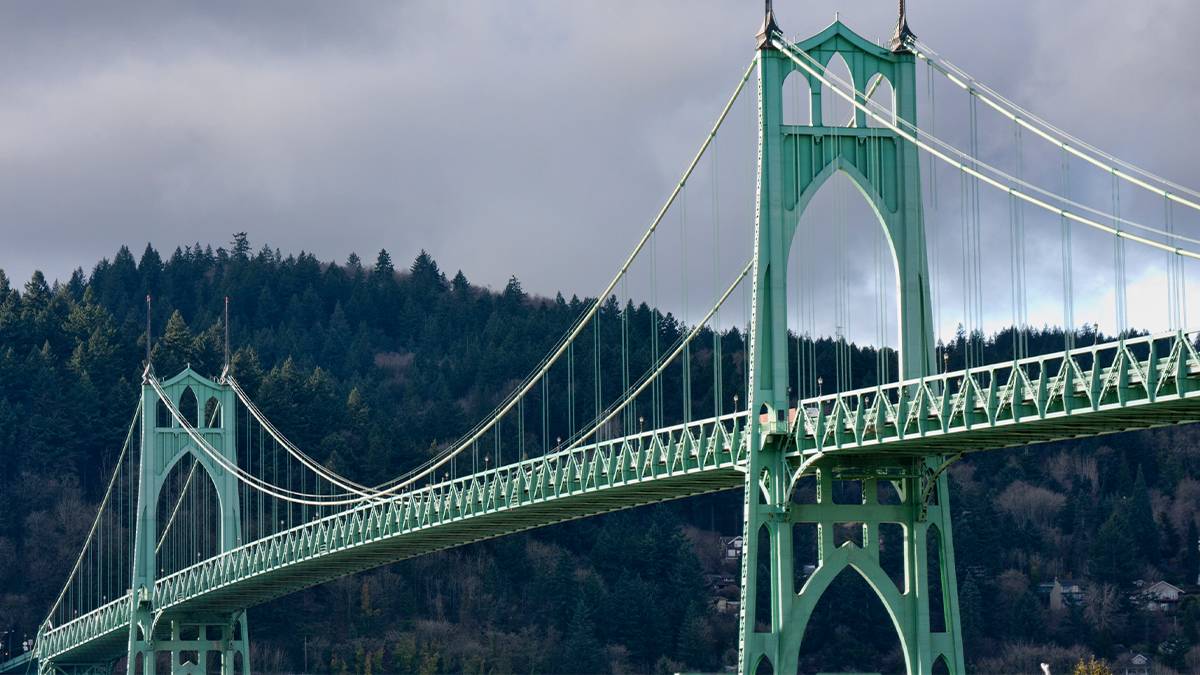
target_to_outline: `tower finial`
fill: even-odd
[[[776,33],[780,33],[781,31],[775,21],[773,11],[772,0],[765,0],[764,21],[757,36],[758,42],[757,48],[760,50],[775,48],[771,45],[771,40]]]
[[[223,322],[224,336],[224,354],[223,375],[228,372],[230,364],[230,338],[229,315],[229,297],[225,295],[224,302],[224,318]]]
[[[152,334],[151,329],[152,299],[150,293],[145,296],[146,308],[146,373],[152,373]]]
[[[908,26],[906,16],[906,5],[905,0],[899,0],[899,11],[896,31],[892,37],[889,47],[893,53],[905,53],[910,51],[907,43],[911,40],[916,39],[915,35]]]

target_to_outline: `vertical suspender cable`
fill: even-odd
[[[568,424],[567,435],[570,436],[574,434],[575,426],[575,367],[574,348],[575,344],[573,340],[568,346],[567,353],[567,403],[568,407],[567,424]]]
[[[629,320],[632,309],[632,302],[628,292],[628,275],[624,274],[622,278],[622,283],[621,334],[622,389],[623,394],[628,392],[630,387],[629,338]],[[636,418],[636,400],[631,403],[627,413],[623,416],[624,422],[624,435],[631,435],[634,429],[633,422]]]
[[[808,396],[814,396],[818,394],[818,388],[817,383],[820,376],[817,371],[816,346],[817,332],[816,323],[817,301],[817,284],[819,277],[813,258],[809,258],[805,276],[806,277],[804,300],[806,308],[806,350],[808,359],[807,376]],[[805,231],[806,249],[815,255],[817,248],[817,234],[816,227],[810,225]],[[810,175],[815,177],[820,167],[815,151],[811,154],[810,169]],[[822,159],[824,154],[824,148],[822,144]]]
[[[972,311],[974,295],[971,291],[972,285],[971,258],[969,253],[971,249],[971,237],[969,219],[969,201],[967,185],[967,176],[966,172],[960,172],[960,209],[962,270],[963,326],[964,339],[962,344],[964,363],[964,368],[971,368],[974,364],[971,355],[970,344],[973,315]]]
[[[970,181],[972,213],[971,218],[973,247],[972,251],[974,304],[975,312],[972,344],[975,350],[974,359],[975,363],[980,364],[984,363],[983,350],[983,339],[982,260],[982,235],[980,194],[978,181]],[[971,152],[972,158],[978,158],[980,153],[978,119],[977,98],[973,89],[970,96],[970,114]],[[973,159],[973,166],[977,165],[977,159]]]
[[[874,236],[875,246],[875,264],[877,320],[876,320],[878,336],[877,345],[877,382],[882,385],[890,380],[888,315],[886,297],[886,281],[887,257],[883,249],[883,231],[876,231]],[[873,168],[874,181],[879,185],[878,189],[881,200],[886,204],[886,183],[882,159],[882,139],[877,131],[873,130],[868,141],[870,145],[870,164]]]
[[[719,144],[715,138],[710,159],[711,164],[712,198],[713,246],[713,293],[715,297],[719,293],[718,276],[721,244],[720,239],[719,176],[719,167],[718,154]],[[720,308],[718,308],[712,325],[713,345],[713,396],[714,416],[719,418],[722,413],[722,327],[720,319]]]
[[[1020,283],[1020,278],[1016,269],[1016,246],[1018,246],[1018,234],[1016,234],[1016,196],[1008,195],[1008,255],[1009,291],[1009,303],[1012,307],[1012,351],[1013,360],[1021,358],[1020,336],[1019,338],[1021,321],[1020,317],[1021,313],[1018,287]],[[1015,142],[1016,131],[1013,132]]]
[[[1114,268],[1116,280],[1116,319],[1119,337],[1123,339],[1128,328],[1127,318],[1127,295],[1124,239],[1119,235],[1120,229],[1120,184],[1115,172],[1112,172],[1112,198],[1114,226],[1118,231],[1118,235],[1114,236]]]
[[[796,245],[800,235],[802,223],[798,218],[789,255],[792,265],[791,277],[794,281],[795,289],[788,288],[794,299],[794,312],[796,322],[795,345],[796,356],[795,375],[795,389],[797,404],[804,398],[803,385],[803,366],[802,339],[803,307],[802,296],[804,285],[802,277],[804,266],[802,259],[808,252],[803,244]],[[796,140],[794,159],[794,191],[796,195],[798,210],[801,191],[800,150],[800,136]],[[799,108],[799,96],[797,87],[797,111]]]
[[[679,316],[682,331],[687,331],[688,304],[687,279],[688,258],[687,253],[687,187],[686,182],[680,198],[680,234],[681,256],[681,291],[682,303]],[[681,363],[683,399],[682,400],[682,414],[684,424],[691,422],[691,371],[690,342],[686,342],[684,346]]]
[[[1184,262],[1183,257],[1167,252],[1168,284],[1170,288],[1169,297],[1169,318],[1170,328],[1174,330],[1183,330],[1186,326],[1186,282]],[[1169,234],[1175,234],[1174,213],[1173,204],[1169,198],[1164,198],[1164,218],[1166,230]]]
[[[603,392],[601,374],[601,331],[600,320],[601,312],[597,312],[593,318],[593,357],[594,401],[594,416],[593,421],[599,419],[603,407],[602,402],[602,396]],[[606,303],[609,298],[605,298]]]
[[[751,284],[746,284],[743,293],[743,324],[745,329],[742,335],[742,351],[743,377],[740,386],[745,394],[744,401],[745,409],[750,410],[752,395],[750,388],[752,365],[749,358],[749,346],[751,332],[754,328],[752,324],[753,318],[751,307],[752,303]],[[734,409],[738,409],[735,404]]]
[[[657,289],[657,236],[652,236],[650,243],[651,250],[650,257],[651,301],[651,319],[650,323],[651,353],[650,365],[648,370],[653,369],[659,358],[658,324],[659,320]],[[651,388],[651,417],[654,428],[658,428],[662,425],[659,416],[659,401],[661,382],[657,377]]]
[[[1063,271],[1063,287],[1064,335],[1065,349],[1070,350],[1074,348],[1076,332],[1073,313],[1073,258],[1072,225],[1071,221],[1065,214],[1060,216],[1061,224],[1061,243]],[[1070,198],[1070,161],[1065,149],[1061,154],[1062,193],[1065,197]]]

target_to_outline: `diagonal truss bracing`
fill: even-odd
[[[246,544],[157,581],[152,604],[166,615],[245,608],[336,577],[439,550],[585,516],[741,486],[748,414],[744,412],[615,438],[413,489],[382,503],[371,503]],[[800,472],[815,458],[870,450],[904,456],[941,450],[947,453],[988,449],[1200,420],[1200,357],[1194,344],[1200,333],[1169,333],[1132,339],[805,400],[793,415],[791,463]],[[105,648],[115,638],[118,649],[130,614],[127,596],[61,626],[49,628],[38,640],[39,658],[65,658]]]

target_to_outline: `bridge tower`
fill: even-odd
[[[908,379],[936,373],[918,151],[888,129],[867,128],[865,112],[856,109],[852,125],[821,119],[821,84],[771,43],[782,39],[768,1],[759,40],[758,75],[759,167],[751,339],[750,449],[746,474],[739,669],[742,674],[795,673],[806,626],[823,592],[842,571],[860,574],[881,600],[899,636],[908,673],[925,675],[943,667],[949,673],[965,673],[944,456],[929,454],[828,454],[812,463],[817,495],[813,504],[795,501],[798,460],[786,457],[796,441],[790,428],[786,264],[801,214],[825,181],[840,170],[861,190],[875,211],[890,245],[898,279],[901,375]],[[894,114],[916,125],[915,58],[903,41],[909,34],[901,2],[900,20],[890,50],[868,42],[839,21],[797,45],[824,66],[838,53],[844,58],[860,91],[877,75],[886,78],[894,90]],[[783,81],[793,73],[809,81],[811,125],[783,124]],[[793,532],[797,526],[816,524],[818,565],[801,583],[796,580]],[[895,583],[880,563],[880,532],[887,524],[899,524],[903,541],[886,541],[890,552],[902,547],[903,579]],[[849,504],[834,503],[834,487],[840,481],[857,481],[862,497]],[[861,526],[861,545],[852,540],[835,546],[835,529]],[[940,571],[940,599],[931,598],[930,561]],[[898,496],[881,499],[879,488],[889,482]],[[769,597],[769,613],[757,603]]]
[[[190,453],[198,467],[193,480],[211,479],[218,502],[218,552],[231,550],[242,544],[240,502],[237,478],[197,446],[187,431],[176,422],[151,385],[144,382],[142,392],[142,437],[134,546],[131,623],[129,628],[127,673],[134,675],[139,669],[143,675],[155,675],[158,653],[170,653],[171,673],[205,675],[208,657],[217,651],[222,675],[233,675],[240,655],[241,673],[249,673],[248,633],[245,612],[204,614],[164,618],[161,608],[155,606],[155,582],[165,570],[158,565],[160,498],[173,468]],[[189,367],[160,385],[195,430],[231,464],[237,466],[236,398],[232,388],[202,377]]]

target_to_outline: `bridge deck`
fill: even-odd
[[[153,602],[163,620],[196,612],[243,609],[342,575],[443,549],[589,515],[741,486],[747,412],[599,442],[417,489],[386,501],[365,505],[253,542],[157,581]],[[1191,334],[1170,334],[1134,339],[803,401],[790,420],[763,424],[766,433],[788,434],[794,444],[790,459],[796,465],[818,456],[869,456],[881,458],[981,450],[1200,420],[1200,363]],[[86,659],[123,650],[130,605],[126,597],[46,633],[38,643],[39,658]]]

